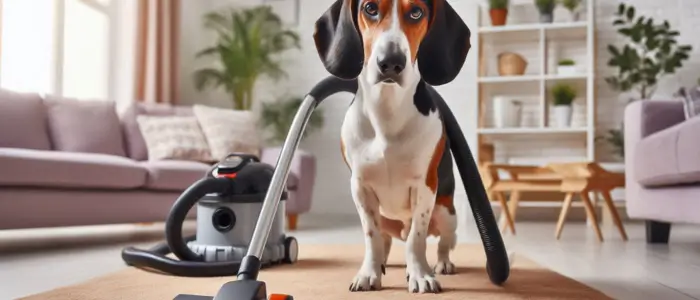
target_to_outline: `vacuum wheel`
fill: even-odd
[[[287,237],[284,241],[284,257],[283,262],[285,263],[292,264],[296,262],[298,257],[298,245],[297,240],[293,237]]]

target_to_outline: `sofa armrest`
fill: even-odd
[[[624,150],[625,170],[626,174],[635,174],[635,156],[637,145],[642,139],[655,133],[671,127],[684,121],[685,117],[683,103],[679,101],[640,100],[629,104],[625,107],[624,120]],[[633,191],[637,183],[633,176],[627,176],[626,189]],[[628,199],[633,198],[628,195]]]
[[[310,210],[312,196],[316,175],[316,160],[313,154],[301,149],[297,149],[292,159],[290,167],[290,175],[296,175],[296,186],[293,190],[293,194],[287,204],[286,209],[288,213],[295,214],[303,213]],[[272,147],[270,148],[263,148],[261,152],[261,161],[275,167],[280,154],[281,147]]]

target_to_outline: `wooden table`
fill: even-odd
[[[575,195],[579,196],[585,207],[587,218],[590,222],[599,241],[604,241],[600,228],[594,205],[590,198],[588,193],[597,193],[601,195],[608,211],[623,240],[628,240],[627,235],[610,193],[613,189],[624,187],[625,181],[625,174],[609,172],[596,163],[590,162],[586,163],[553,163],[542,167],[534,166],[521,166],[486,163],[480,167],[485,186],[490,199],[494,199],[500,203],[505,224],[501,225],[504,232],[508,227],[515,235],[515,218],[521,192],[563,192],[565,196],[555,231],[555,238],[560,239],[564,224]],[[503,171],[509,174],[510,179],[504,180],[500,178],[499,171]],[[504,192],[510,192],[510,199],[506,202]]]

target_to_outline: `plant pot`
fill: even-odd
[[[516,53],[510,52],[504,52],[497,55],[498,62],[498,72],[500,76],[507,76],[522,75],[525,73],[528,63],[523,56]]]
[[[508,9],[492,9],[488,12],[490,13],[491,22],[493,26],[501,26],[506,24],[507,17],[508,13]]]
[[[570,11],[571,20],[572,22],[576,22],[580,20],[580,11],[576,10],[577,11]]]
[[[571,126],[571,122],[573,110],[571,105],[555,105],[553,108],[554,112],[555,122],[555,127],[560,128],[565,128]]]
[[[498,96],[493,99],[494,110],[493,108],[494,118],[494,126],[497,128],[506,128],[521,127],[522,111],[523,107],[522,102],[506,97]]]
[[[564,66],[557,66],[557,73],[558,75],[569,76],[573,76],[578,74],[578,67],[575,65],[566,65]]]
[[[540,12],[540,14],[539,19],[541,23],[552,23],[553,21],[553,12]]]

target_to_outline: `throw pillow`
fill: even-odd
[[[137,117],[138,124],[145,141],[149,160],[162,160],[171,159],[195,161],[207,162],[208,163],[213,161],[208,145],[196,118],[192,116],[152,116],[142,115]]]
[[[256,116],[250,111],[235,110],[211,107],[197,104],[193,106],[193,113],[197,118],[211,150],[212,156],[219,160],[232,153],[252,154],[258,156],[260,151],[260,141]]]

